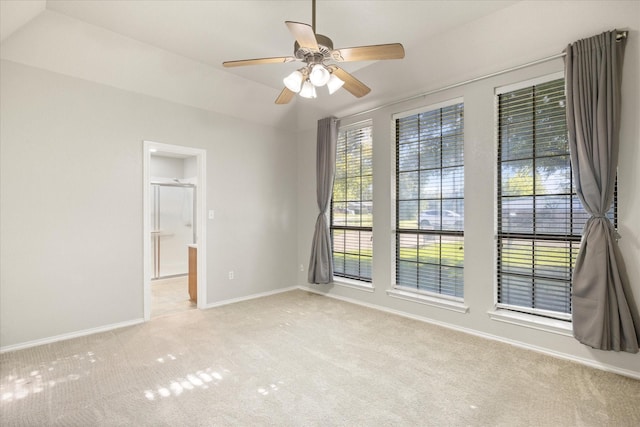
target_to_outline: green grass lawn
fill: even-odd
[[[451,266],[462,266],[464,261],[464,251],[462,242],[451,242],[445,243],[434,242],[430,243],[426,243],[417,247],[406,247],[400,248],[400,259],[404,261],[410,261],[422,263],[437,264],[441,264]]]
[[[508,265],[532,265],[534,256],[536,266],[558,267],[567,268],[575,262],[575,258],[577,254],[577,248],[562,247],[537,246],[534,248],[527,246],[509,246],[505,245],[502,250],[501,257],[503,264]]]
[[[502,263],[504,267],[532,266],[534,256],[536,268],[565,270],[573,265],[577,252],[577,248],[566,247],[534,246],[510,246],[505,244],[501,256]],[[428,264],[440,264],[450,266],[462,267],[464,263],[464,247],[463,242],[446,242],[430,241],[429,236],[425,238],[419,237],[420,244],[416,246],[401,247],[399,251],[399,260]],[[361,249],[360,253],[363,258],[360,262],[371,263],[372,249]],[[338,254],[348,263],[358,263],[359,255],[347,254]]]

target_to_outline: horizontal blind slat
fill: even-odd
[[[334,275],[367,282],[372,281],[372,240],[373,186],[372,127],[369,123],[358,127],[352,127],[339,131],[336,149],[336,169],[331,207],[330,227],[332,236],[332,246],[334,266]]]
[[[459,297],[463,297],[463,267],[464,177],[464,124],[463,103],[426,111],[396,119],[396,283],[400,286],[422,292]]]
[[[498,209],[497,213],[498,239],[498,278],[497,297],[500,306],[566,320],[566,314],[571,312],[571,275],[583,222],[572,181],[568,149],[565,113],[564,80],[558,79],[553,81],[498,95]]]

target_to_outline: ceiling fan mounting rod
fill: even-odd
[[[312,0],[312,29],[315,34],[316,31],[316,0]]]

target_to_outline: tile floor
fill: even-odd
[[[154,280],[151,283],[152,297],[152,307],[151,316],[152,318],[185,311],[196,308],[196,304],[189,299],[188,288],[188,276],[183,276]]]

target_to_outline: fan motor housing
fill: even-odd
[[[297,40],[294,44],[294,56],[298,59],[303,60],[309,63],[321,63],[323,60],[331,58],[331,53],[333,50],[333,42],[329,37],[319,34],[315,34],[316,40],[319,47],[319,52],[314,52],[306,48],[301,48]]]

